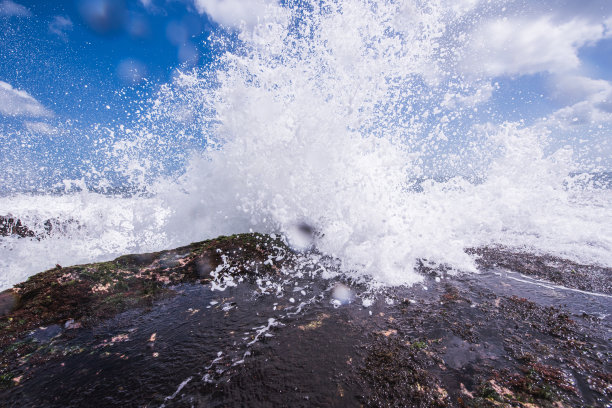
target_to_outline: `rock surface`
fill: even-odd
[[[31,229],[24,225],[20,219],[10,216],[0,216],[0,236],[9,236],[13,235],[24,238],[27,237],[33,237],[36,235]]]
[[[450,276],[444,268],[420,267],[426,278],[423,285],[375,290],[334,273],[334,261],[311,252],[307,257],[293,252],[278,238],[255,234],[245,234],[197,243],[170,251],[121,257],[111,262],[51,269],[0,294],[0,406],[41,407],[119,406],[149,407],[234,406],[306,406],[517,407],[606,406],[612,398],[610,270],[549,257],[523,254],[497,248],[479,248],[481,274]],[[542,283],[525,275],[553,281],[556,285]],[[568,270],[586,278],[577,280]]]
[[[18,217],[10,215],[0,216],[0,236],[10,237],[11,236],[19,238],[31,238],[42,239],[54,234],[64,234],[74,230],[78,230],[82,227],[77,220],[71,219],[66,220],[54,219],[47,219],[42,222],[32,221],[32,224],[29,224]],[[36,229],[40,232],[35,232]]]

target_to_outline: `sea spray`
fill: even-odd
[[[490,79],[465,70],[470,27],[483,16],[475,11],[476,2],[374,2],[351,0],[336,2],[289,2],[278,7],[271,3],[259,23],[217,33],[218,58],[208,68],[177,72],[173,81],[161,87],[145,104],[137,122],[116,127],[99,139],[99,161],[107,172],[112,170],[135,191],[147,192],[126,197],[85,191],[32,197],[18,194],[1,199],[0,212],[41,221],[52,217],[78,220],[79,230],[41,240],[2,238],[1,288],[57,263],[70,264],[112,258],[120,254],[167,248],[220,235],[252,230],[289,236],[290,244],[297,225],[306,225],[312,230],[315,249],[338,260],[344,273],[381,284],[411,284],[422,279],[414,268],[423,260],[465,271],[474,271],[474,259],[464,251],[469,247],[499,245],[560,255],[583,262],[612,264],[612,199],[609,190],[573,188],[571,175],[580,168],[569,147],[550,148],[554,134],[544,126],[505,121],[502,113],[481,107],[498,85]]]

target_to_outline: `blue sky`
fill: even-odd
[[[138,114],[143,100],[161,84],[170,82],[177,69],[206,68],[214,58],[206,39],[223,25],[231,30],[246,29],[255,24],[262,9],[269,4],[281,6],[274,0],[0,0],[0,142],[0,170],[9,167],[26,154],[36,157],[45,149],[62,157],[65,170],[71,168],[69,155],[73,155],[75,163],[83,159],[70,145],[81,144],[68,131],[61,141],[52,138],[58,127],[117,126]],[[524,121],[527,126],[551,125],[558,138],[557,144],[574,143],[591,162],[612,168],[612,147],[609,142],[612,128],[612,0],[441,0],[442,6],[461,16],[457,21],[471,21],[465,33],[469,39],[457,53],[457,69],[461,75],[472,79],[473,86],[465,95],[449,97],[446,108],[479,107],[478,122]],[[25,133],[36,136],[36,143],[18,141]],[[78,177],[81,171],[77,165],[63,176]],[[0,180],[5,187],[19,179],[17,175]],[[575,142],[577,135],[588,142]]]
[[[0,53],[2,60],[0,67],[0,79],[16,89],[24,90],[57,115],[85,121],[105,122],[121,116],[135,92],[147,89],[146,84],[168,82],[174,69],[180,66],[204,65],[208,62],[209,53],[203,43],[213,28],[211,20],[201,15],[188,3],[174,2],[164,3],[162,9],[151,2],[93,1],[21,1],[17,3],[4,0],[4,5],[12,3],[23,8],[15,7],[15,15],[0,17]],[[96,14],[96,7],[110,7],[110,16]],[[127,97],[122,96],[127,91]]]

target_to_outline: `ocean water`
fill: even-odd
[[[557,128],[518,120],[502,110],[479,109],[479,104],[495,87],[495,82],[468,67],[474,54],[467,33],[479,16],[473,14],[473,2],[367,1],[350,0],[335,2],[303,1],[276,6],[272,2],[258,24],[230,32],[221,30],[210,39],[218,49],[218,58],[209,67],[177,72],[172,82],[157,87],[151,96],[140,101],[143,110],[133,122],[110,126],[103,124],[84,130],[97,145],[76,179],[62,178],[32,192],[25,188],[6,188],[0,200],[0,214],[16,216],[36,232],[42,233],[48,218],[61,225],[43,239],[0,237],[0,290],[50,267],[113,259],[121,254],[166,249],[220,235],[253,231],[283,235],[297,251],[314,245],[318,251],[338,259],[341,270],[350,276],[383,285],[413,284],[423,278],[413,269],[420,260],[447,265],[457,271],[475,271],[474,260],[464,249],[497,244],[526,251],[548,253],[587,263],[612,266],[612,197],[610,174],[586,161],[570,145],[557,142]],[[6,180],[34,182],[39,175],[15,165]],[[302,233],[306,224],[313,236]]]

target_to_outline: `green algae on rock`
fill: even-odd
[[[231,253],[231,262],[235,266],[224,270],[242,276],[247,276],[255,271],[262,272],[273,272],[272,267],[264,263],[274,247],[288,250],[282,241],[259,234],[240,234],[191,244],[177,249],[153,253],[122,256],[112,261],[66,267],[58,265],[53,269],[31,276],[28,280],[0,294],[0,373],[3,379],[0,383],[0,387],[10,385],[11,370],[15,370],[16,357],[42,350],[38,343],[27,338],[28,333],[41,327],[56,325],[68,328],[92,326],[121,312],[133,308],[150,307],[154,301],[173,295],[172,285],[189,282],[208,283],[214,278],[209,274],[224,262],[222,257],[225,252]]]

